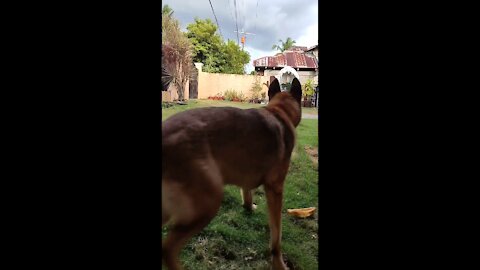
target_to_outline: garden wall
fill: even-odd
[[[263,76],[251,75],[224,74],[216,73],[212,73],[202,72],[201,65],[198,69],[199,71],[198,76],[198,99],[207,99],[208,97],[217,95],[219,93],[223,94],[227,90],[232,89],[238,92],[242,92],[245,97],[251,97],[251,93],[250,90],[255,82],[255,80],[257,77],[262,85],[262,92],[268,93],[268,89],[265,84],[269,78]]]

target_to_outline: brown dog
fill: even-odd
[[[290,158],[295,142],[295,128],[301,120],[301,86],[297,78],[293,80],[290,92],[281,92],[279,82],[275,79],[269,87],[270,103],[264,108],[243,110],[231,107],[194,109],[177,114],[162,123],[162,226],[167,222],[172,222],[172,227],[162,245],[162,259],[170,270],[181,269],[178,259],[179,252],[189,239],[207,225],[216,214],[221,204],[224,184],[232,184],[241,187],[244,205],[249,210],[253,209],[252,190],[263,184],[265,189],[269,213],[272,261],[273,269],[287,269],[282,257],[280,245],[281,239],[281,216],[284,182],[290,163]]]

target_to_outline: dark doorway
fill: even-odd
[[[198,72],[197,68],[193,67],[189,79],[189,99],[198,99]]]

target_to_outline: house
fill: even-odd
[[[262,57],[253,61],[253,65],[258,75],[269,77],[272,81],[274,77],[278,78],[281,84],[291,82],[295,76],[298,78],[301,84],[304,84],[308,79],[312,79],[316,85],[318,82],[318,58],[315,57],[315,47],[318,55],[318,45],[309,48],[301,46],[294,46],[284,52],[278,53],[274,56],[268,56]]]
[[[319,51],[318,45],[314,45],[306,50],[305,53],[307,54],[315,57],[318,64],[319,57],[318,59]],[[314,82],[315,80],[317,85],[315,89],[314,102],[315,105],[318,109],[319,103],[318,105],[319,93],[318,74],[318,72],[315,78],[314,76]]]
[[[314,56],[316,59],[318,63],[318,45],[315,45],[311,47],[306,50],[305,51],[306,54],[312,56]]]

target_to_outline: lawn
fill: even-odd
[[[229,106],[234,107],[245,109],[254,108],[260,108],[266,105],[238,102],[221,101],[213,100],[189,100],[187,105],[177,105],[162,110],[162,120],[164,120],[172,115],[177,113],[183,111],[195,108],[208,107],[212,106],[217,107]],[[302,114],[310,114],[314,115],[318,114],[317,108],[302,108]]]
[[[269,269],[269,239],[268,216],[265,194],[262,186],[254,192],[254,202],[258,207],[251,215],[241,207],[241,198],[239,188],[234,186],[226,186],[223,202],[218,214],[207,227],[189,241],[181,253],[181,262],[186,269]],[[284,204],[282,211],[282,253],[290,269],[318,269],[318,217],[316,212],[314,216],[305,219],[301,219],[290,216],[286,213],[286,209],[293,208],[318,207],[318,167],[314,153],[318,147],[318,119],[303,119],[297,129],[297,143],[295,147],[289,172],[285,183]],[[162,110],[162,116],[163,120],[176,113],[195,108],[211,106],[229,106],[243,108],[257,108],[265,105],[209,100],[189,101],[189,105],[177,105]],[[316,108],[302,108],[303,114],[316,114]],[[167,234],[168,228],[162,228],[162,237]]]

